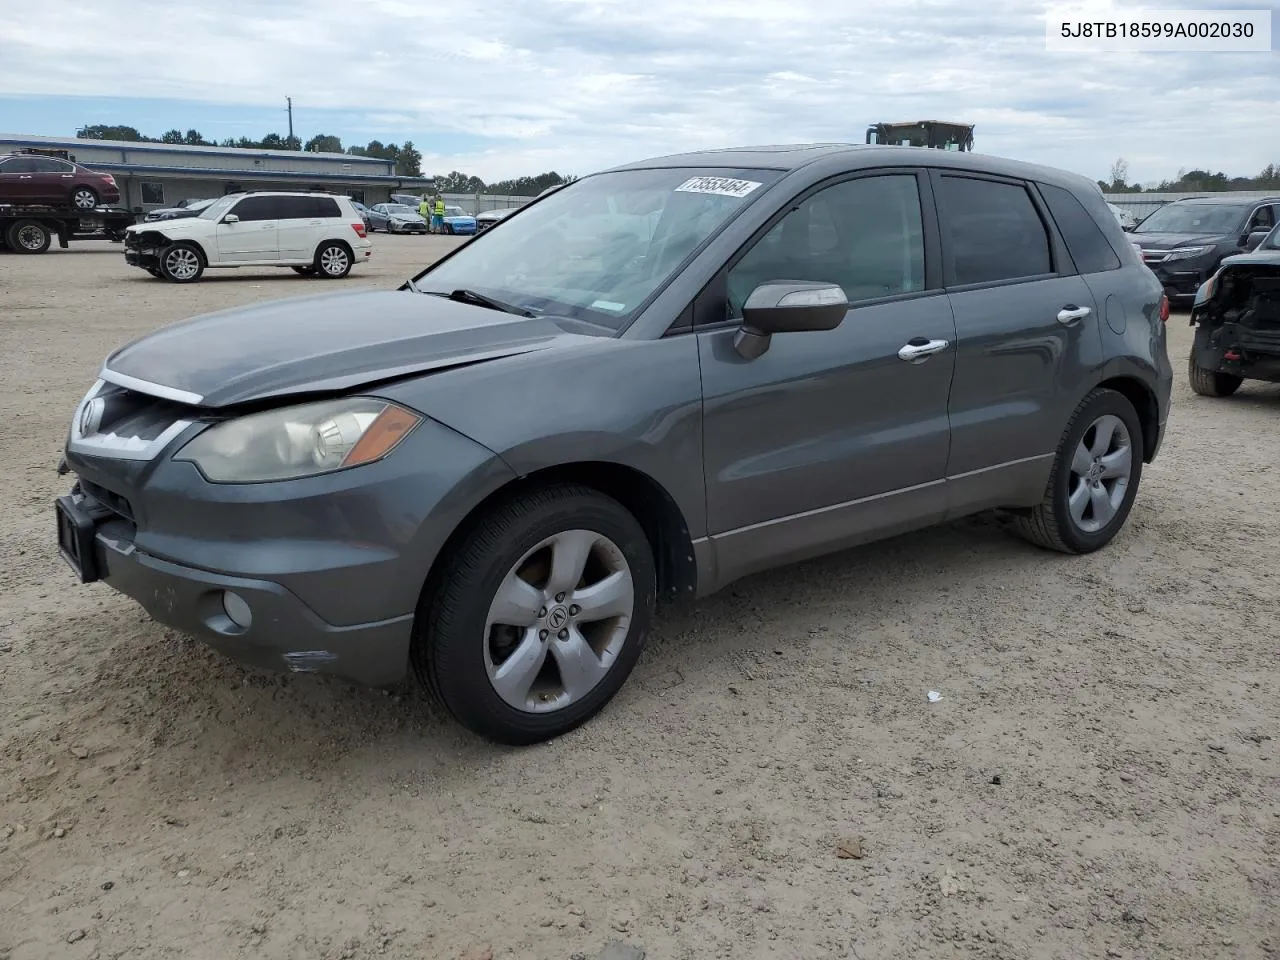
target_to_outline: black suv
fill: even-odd
[[[1132,240],[1141,250],[1144,261],[1161,281],[1172,302],[1191,303],[1199,287],[1215,273],[1224,257],[1244,252],[1250,245],[1250,234],[1269,231],[1280,218],[1280,197],[1244,200],[1238,197],[1222,196],[1178,200],[1161,207],[1139,224],[1131,233]]]

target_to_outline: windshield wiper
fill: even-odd
[[[449,293],[444,293],[436,291],[425,291],[431,295],[438,296],[458,302],[471,304],[528,318],[534,318],[538,315],[523,308],[496,299],[469,289],[456,289]]]

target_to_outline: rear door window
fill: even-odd
[[[944,174],[938,180],[942,235],[951,265],[950,284],[956,286],[1042,277],[1053,273],[1049,236],[1031,196],[1024,185]]]
[[[312,198],[301,196],[281,196],[272,199],[277,210],[278,219],[287,219],[291,220],[310,219],[315,217],[315,206]]]
[[[1068,189],[1046,184],[1040,184],[1040,191],[1079,271],[1085,274],[1102,272],[1120,268],[1121,261],[1094,219],[1074,195]]]

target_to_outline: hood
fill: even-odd
[[[198,216],[194,214],[187,214],[179,209],[176,216],[167,216],[155,220],[132,224],[126,227],[126,232],[142,232],[162,229],[167,235],[175,235],[179,232],[191,230],[200,222]]]
[[[1223,234],[1191,234],[1147,233],[1132,231],[1127,234],[1133,241],[1145,249],[1159,249],[1163,250],[1181,247],[1217,244],[1227,239]]]
[[[426,222],[424,218],[418,213],[388,213],[383,215],[389,219],[394,220],[399,220],[403,222],[411,222],[415,221],[422,222]]]
[[[526,318],[408,291],[357,292],[290,299],[209,314],[163,328],[112,353],[103,364],[102,379],[190,404],[212,408],[294,394],[346,391],[363,385],[438,369],[544,349],[559,341],[596,340],[588,336],[568,334],[551,321]]]
[[[446,215],[443,219],[447,222],[475,222],[475,217],[463,214],[464,215]]]
[[[1255,250],[1251,252],[1234,255],[1224,258],[1221,262],[1221,268],[1241,266],[1269,266],[1280,267],[1280,250],[1272,249],[1270,250]]]

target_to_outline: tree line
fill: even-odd
[[[422,177],[422,156],[410,140],[400,144],[371,140],[365,146],[353,145],[344,148],[340,137],[319,133],[304,142],[300,138],[271,132],[258,141],[248,137],[230,138],[219,141],[207,139],[196,129],[171,129],[158,138],[145,135],[133,126],[94,124],[80,127],[76,132],[77,138],[134,142],[208,146],[252,150],[292,150],[310,152],[336,153],[394,161],[397,176]],[[454,171],[434,178],[438,192],[522,196],[535,196],[547,188],[574,180],[553,171],[489,183],[475,176]]]
[[[1125,158],[1119,158],[1112,164],[1109,180],[1097,180],[1101,189],[1109,193],[1190,193],[1211,192],[1280,190],[1280,165],[1270,163],[1255,177],[1229,176],[1223,172],[1212,172],[1201,169],[1181,169],[1174,180],[1166,179],[1154,184],[1128,183],[1129,167]]]

